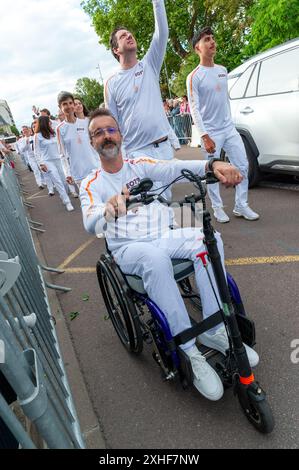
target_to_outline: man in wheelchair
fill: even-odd
[[[145,156],[137,159],[126,159],[121,152],[122,137],[116,120],[106,108],[97,109],[90,117],[89,130],[92,145],[100,155],[99,168],[94,170],[81,184],[80,193],[84,227],[89,233],[104,233],[109,249],[123,273],[141,276],[147,294],[165,314],[173,336],[191,327],[190,318],[173,275],[172,258],[191,259],[194,263],[196,282],[201,297],[204,319],[217,312],[219,308],[205,269],[197,254],[205,249],[203,242],[203,231],[199,228],[170,228],[173,224],[173,211],[158,201],[127,211],[126,204],[130,189],[139,183],[141,179],[146,178],[168,184],[181,174],[181,170],[185,168],[203,176],[210,167],[219,181],[227,186],[233,186],[241,182],[242,176],[234,166],[221,161],[212,161],[209,168],[209,161],[160,161]],[[194,376],[194,385],[202,395],[211,400],[219,400],[223,394],[223,385],[215,370],[209,365],[196,346],[194,338],[181,346],[190,358]],[[224,353],[228,347],[228,339],[223,323],[199,336],[201,343]],[[256,365],[259,359],[257,353],[245,344],[250,366]],[[223,245],[220,235],[216,234],[218,247],[224,267]],[[212,268],[209,264],[208,269],[219,302],[219,295]]]

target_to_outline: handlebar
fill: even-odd
[[[143,205],[147,205],[157,200],[169,206],[172,202],[167,200],[158,193],[150,192],[153,182],[148,178],[141,180],[139,184],[130,191],[130,195],[126,202],[127,209],[132,209]],[[187,203],[195,203],[202,199],[204,205],[205,207],[205,200],[206,190],[202,183],[211,184],[218,182],[218,180],[212,172],[207,172],[205,176],[201,177],[186,168],[181,171],[182,175],[171,182],[170,185],[184,178],[195,184],[200,194],[192,194],[187,196],[182,200],[175,202],[181,206]]]

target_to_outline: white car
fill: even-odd
[[[251,58],[229,73],[228,82],[230,102],[233,121],[243,140],[246,150],[249,163],[249,187],[258,184],[262,172],[285,173],[299,176],[299,37],[270,49]]]

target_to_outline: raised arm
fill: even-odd
[[[168,25],[166,12],[165,7],[164,0],[152,0],[153,4],[155,23],[155,29],[153,37],[148,51],[145,56],[147,60],[152,66],[156,73],[159,75],[163,62],[166,50],[167,43],[168,37]]]

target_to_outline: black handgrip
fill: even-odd
[[[219,182],[219,179],[215,176],[213,172],[209,171],[206,174],[206,180],[205,178],[206,184],[213,184]]]

